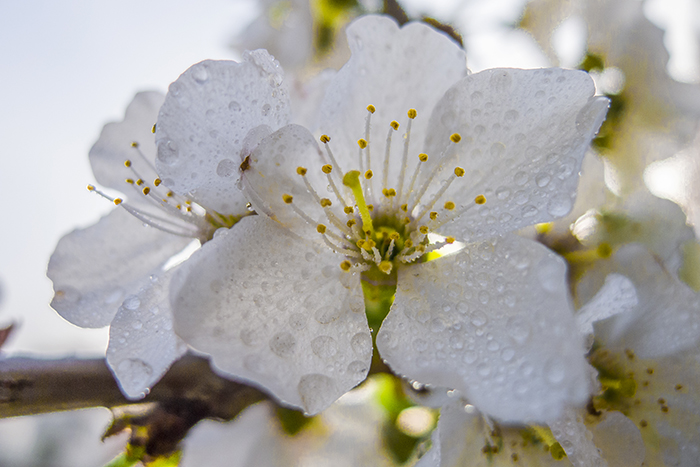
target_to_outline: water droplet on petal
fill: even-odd
[[[303,404],[308,413],[315,413],[322,410],[333,402],[338,396],[338,390],[334,381],[330,377],[320,374],[308,374],[301,377],[297,390],[301,398]]]
[[[229,177],[235,174],[237,167],[236,163],[230,159],[222,159],[218,164],[216,170],[216,174],[220,177]]]
[[[338,348],[337,343],[333,337],[327,336],[318,336],[311,341],[311,345],[313,353],[323,359],[328,359],[336,355]]]
[[[117,369],[120,383],[126,388],[128,388],[130,393],[145,389],[153,373],[153,371],[150,365],[141,359],[132,358],[123,360],[117,365]]]
[[[544,173],[542,173],[537,175],[535,180],[538,187],[542,188],[546,187],[549,183],[551,179],[551,175]]]
[[[239,112],[241,109],[241,105],[236,101],[231,101],[228,105],[229,110],[233,112]]]
[[[269,342],[270,348],[275,354],[281,357],[289,357],[293,355],[295,351],[296,343],[296,339],[290,333],[286,332],[281,332],[276,334],[275,334]]]
[[[524,319],[520,317],[514,317],[509,319],[507,323],[507,327],[509,335],[514,339],[516,343],[521,344],[526,342],[530,335],[530,326],[528,322]]]
[[[199,65],[193,72],[193,77],[196,83],[201,84],[205,83],[209,78],[209,75],[206,69],[203,65]]]
[[[129,310],[137,310],[140,306],[140,301],[138,297],[134,295],[131,295],[125,299],[123,303],[123,307]]]
[[[552,216],[559,217],[563,216],[570,212],[572,206],[572,202],[571,197],[566,194],[560,194],[551,198],[548,204],[547,209]]]

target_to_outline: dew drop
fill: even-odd
[[[222,159],[218,164],[216,170],[216,174],[220,177],[229,177],[235,174],[237,166],[231,159]]]
[[[549,183],[551,179],[550,175],[549,175],[545,173],[541,173],[536,176],[536,183],[538,187],[542,188],[546,187]]]
[[[505,200],[509,198],[511,194],[511,193],[510,189],[504,186],[502,186],[497,189],[495,193],[497,198],[500,200]]]
[[[547,210],[549,214],[556,217],[560,217],[565,215],[571,211],[572,207],[572,201],[569,195],[564,194],[560,194],[551,198],[548,203]]]
[[[167,140],[158,144],[158,149],[157,156],[158,160],[165,164],[169,166],[175,165],[178,162],[179,152],[178,144],[171,140]]]
[[[296,339],[290,333],[286,332],[279,332],[272,337],[269,343],[270,349],[277,355],[281,357],[289,357],[293,355],[295,351],[296,343]]]
[[[143,325],[143,323],[139,320],[134,320],[132,323],[132,328],[136,330],[138,330],[142,329]]]
[[[134,295],[131,295],[125,299],[123,303],[123,307],[129,310],[137,310],[140,306],[140,301],[138,297]]]
[[[337,343],[335,339],[329,336],[318,336],[311,341],[311,347],[314,354],[323,359],[327,359],[331,358],[337,354],[338,347]]]
[[[194,80],[200,85],[204,83],[209,79],[209,75],[207,71],[204,66],[199,66],[194,70],[193,75]]]
[[[536,216],[539,212],[538,208],[533,205],[528,205],[524,207],[523,206],[521,213],[521,214],[524,218],[528,218]]]
[[[369,334],[361,332],[354,335],[351,339],[350,345],[352,349],[355,354],[362,357],[367,356],[371,352],[372,346],[371,338]]]
[[[508,362],[512,360],[515,355],[515,351],[511,348],[507,348],[503,349],[501,353],[501,357],[504,362]]]
[[[229,110],[233,112],[239,112],[241,109],[241,105],[236,101],[231,101],[228,105]]]
[[[464,301],[460,301],[457,305],[457,311],[462,314],[466,314],[469,310],[469,305]]]
[[[504,154],[505,150],[505,145],[501,142],[497,142],[492,144],[490,148],[490,153],[491,157],[495,158],[499,158]]]
[[[517,185],[522,186],[526,184],[529,178],[526,172],[520,171],[514,175],[514,181]]]
[[[267,116],[270,114],[271,108],[270,104],[267,104],[267,103],[263,105],[261,110],[262,116]]]
[[[147,363],[140,359],[133,358],[123,360],[116,366],[119,374],[119,381],[125,388],[130,393],[141,391],[145,390],[153,373],[152,367]]]
[[[566,373],[566,367],[563,360],[557,357],[553,357],[546,363],[545,368],[545,374],[548,381],[553,384],[558,384],[564,381]]]
[[[526,342],[530,335],[530,327],[529,323],[522,318],[518,317],[514,317],[509,319],[507,323],[507,329],[510,336],[514,339],[516,343],[521,344]]]
[[[462,359],[464,363],[471,364],[472,364],[478,359],[478,355],[474,352],[473,351],[469,351],[464,354],[464,355]]]
[[[347,368],[347,372],[354,378],[358,380],[364,379],[368,371],[368,365],[361,361],[357,360],[350,363]]]
[[[486,324],[488,320],[486,315],[482,312],[481,311],[477,311],[472,315],[471,322],[474,326],[478,327],[482,327]]]

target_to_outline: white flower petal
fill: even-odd
[[[109,324],[126,296],[136,292],[141,285],[141,280],[156,272],[171,257],[183,249],[192,239],[175,236],[146,226],[119,207],[91,227],[72,231],[60,240],[49,262],[47,276],[53,281],[55,294],[51,306],[65,319],[81,327],[102,327]]]
[[[523,434],[527,435],[522,426],[511,427],[502,425],[494,429],[493,422],[485,420],[484,416],[472,406],[466,406],[459,398],[442,408],[438,425],[431,438],[433,444],[430,450],[418,463],[416,467],[510,467],[514,465],[552,467],[569,465],[565,461],[555,460],[543,443],[532,443],[524,442]]]
[[[619,412],[614,411],[605,413],[602,421],[590,428],[595,446],[601,450],[603,458],[607,461],[609,467],[640,467],[645,460],[645,446],[639,428],[629,419]],[[649,465],[653,465],[650,461]]]
[[[212,356],[214,365],[223,373],[248,380],[266,389],[286,403],[301,407],[308,413],[318,413],[365,378],[370,364],[372,343],[364,311],[364,303],[358,278],[342,271],[339,265],[341,258],[324,247],[319,249],[293,236],[262,215],[243,218],[233,229],[221,230],[183,265],[173,281],[171,296],[176,331],[189,345]]]
[[[309,192],[302,176],[297,173],[297,169],[302,166],[307,169],[305,177],[316,191],[319,197],[330,197],[335,202],[341,220],[346,217],[336,199],[326,189],[328,182],[326,176],[321,169],[326,162],[314,138],[308,130],[301,126],[291,124],[262,139],[243,165],[247,168],[241,173],[242,190],[257,212],[265,215],[301,236],[308,238],[321,239],[316,229],[318,223],[328,223],[319,201]],[[315,222],[309,223],[295,211],[294,207],[284,202],[283,195],[293,196],[293,205]]]
[[[685,284],[668,273],[641,244],[631,244],[621,248],[613,257],[615,270],[629,277],[635,284],[640,304],[629,312],[616,316],[605,322],[598,325],[596,334],[611,348],[630,348],[641,358],[656,358],[670,355],[695,346],[700,340],[700,297]]]
[[[124,118],[121,122],[109,123],[104,126],[99,138],[89,152],[89,158],[95,179],[100,185],[117,190],[127,195],[130,203],[139,204],[151,204],[141,202],[146,200],[138,187],[138,193],[131,190],[133,185],[129,185],[124,181],[128,178],[136,178],[131,170],[124,165],[125,160],[131,160],[143,167],[150,165],[149,170],[139,175],[149,178],[145,182],[151,183],[156,176],[153,168],[155,164],[155,138],[152,132],[152,128],[156,121],[159,110],[165,98],[161,92],[138,92],[126,110]],[[131,143],[138,143],[138,148],[133,147]],[[128,196],[133,194],[137,196]]]
[[[549,423],[552,433],[566,453],[569,460],[574,467],[608,467],[608,464],[602,459],[599,451],[592,440],[592,436],[583,421],[583,416],[573,409],[567,408],[557,420]]]
[[[110,340],[106,355],[108,364],[116,377],[122,390],[129,398],[138,399],[144,396],[147,392],[165,373],[176,360],[186,352],[187,347],[173,332],[173,322],[169,299],[169,283],[174,270],[172,269],[164,273],[144,280],[144,285],[136,294],[128,296],[120,307],[110,327]]]
[[[373,169],[378,173],[384,158],[384,143],[391,120],[396,120],[404,127],[407,120],[407,111],[412,108],[417,110],[418,116],[413,122],[412,147],[419,147],[424,138],[429,116],[438,100],[453,83],[467,74],[465,53],[452,39],[422,23],[411,23],[399,28],[395,21],[383,16],[365,16],[347,26],[347,36],[352,55],[330,84],[322,108],[320,129],[331,137],[331,144],[344,171],[356,168],[358,149],[356,142],[359,138],[365,138],[365,119],[368,113],[366,107],[371,104],[375,106],[376,112],[372,117],[372,127],[370,141],[382,141],[382,145],[375,149]],[[403,150],[403,145],[398,135],[392,148],[398,157]],[[393,173],[398,174],[400,164],[392,164]]]
[[[595,296],[578,311],[576,315],[576,320],[581,334],[586,335],[593,334],[593,323],[610,317],[617,314],[631,310],[638,305],[638,299],[634,285],[629,279],[622,275],[618,274],[610,274],[605,278],[605,283]]]
[[[582,343],[574,322],[565,281],[566,271],[563,261],[541,245],[517,236],[509,236],[487,243],[473,244],[457,254],[399,270],[398,285],[395,302],[379,333],[377,344],[382,356],[394,370],[420,382],[458,389],[483,412],[506,421],[548,420],[557,416],[565,404],[582,403],[589,394]]]
[[[189,68],[171,85],[158,118],[156,133],[157,155],[156,164],[164,184],[177,193],[189,196],[202,205],[224,214],[234,214],[242,211],[245,201],[236,187],[244,140],[249,131],[261,125],[267,125],[274,130],[289,122],[289,99],[280,66],[264,49],[247,53],[242,63],[227,61],[204,61]]]
[[[456,214],[467,208],[456,220],[441,227],[440,233],[472,241],[513,231],[522,227],[555,219],[566,215],[573,207],[582,160],[591,140],[604,120],[609,100],[594,96],[593,80],[584,72],[552,68],[537,70],[502,69],[486,70],[463,79],[447,91],[431,117],[426,149],[429,159],[421,175],[424,181],[430,177],[433,170],[440,168],[449,176],[457,166],[466,169],[464,177],[456,179],[440,199],[456,202]],[[441,184],[434,182],[420,202],[425,203]],[[486,204],[476,207],[474,201],[477,195],[486,195]],[[461,141],[455,145],[449,140],[452,133],[461,134]],[[437,179],[447,177],[438,172]]]

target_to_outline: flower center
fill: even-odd
[[[370,138],[371,118],[376,109],[370,104],[365,124],[365,137],[358,140],[359,153],[358,160],[359,169],[342,172],[330,147],[331,138],[325,134],[320,137],[331,163],[320,167],[328,182],[328,189],[343,208],[342,215],[332,199],[320,197],[307,178],[308,168],[298,167],[295,173],[303,178],[306,187],[323,209],[328,223],[317,223],[294,203],[293,197],[287,193],[282,196],[284,202],[309,223],[316,226],[316,230],[331,249],[346,256],[339,266],[345,271],[361,272],[376,270],[385,275],[391,275],[398,263],[409,263],[428,260],[429,253],[455,241],[454,237],[442,237],[434,233],[440,226],[456,217],[472,206],[486,203],[486,198],[481,194],[472,202],[458,209],[456,201],[443,199],[450,186],[464,176],[466,170],[456,166],[445,179],[442,168],[452,157],[462,137],[456,133],[451,135],[446,148],[439,156],[438,162],[429,173],[424,173],[428,155],[421,153],[408,178],[411,125],[417,114],[415,109],[409,109],[402,154],[396,184],[390,184],[392,153],[392,135],[401,127],[397,121],[390,121],[381,171],[381,189],[376,192]]]
[[[135,196],[146,202],[127,202],[120,198],[114,198],[97,189],[92,184],[87,186],[88,190],[97,194],[119,206],[141,221],[150,226],[169,233],[176,235],[200,240],[202,244],[211,239],[215,231],[220,227],[230,228],[243,216],[225,215],[207,209],[190,199],[176,194],[167,188],[158,177],[154,166],[143,153],[138,142],[132,142],[130,146],[135,158],[124,160],[125,176],[124,183],[128,186],[125,191],[134,190]],[[154,180],[150,184],[145,180]]]

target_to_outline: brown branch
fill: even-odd
[[[212,372],[206,359],[193,356],[185,356],[172,367],[146,398],[138,401],[130,401],[124,397],[103,359],[77,359],[45,360],[21,357],[0,359],[0,418],[102,406],[109,408],[128,404],[154,402],[171,404],[175,401],[188,404],[193,403],[202,407],[203,418],[231,419],[246,407],[267,397],[264,393],[248,385],[228,380]]]

